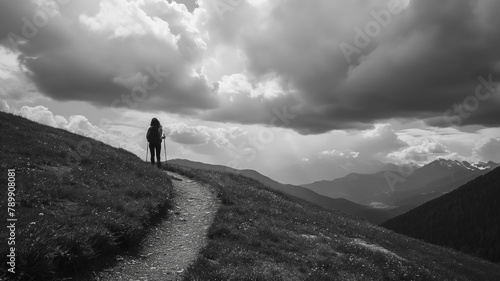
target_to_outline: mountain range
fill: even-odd
[[[279,167],[274,171],[269,172],[268,176],[279,182],[297,185],[301,185],[313,182],[319,179],[326,180],[332,180],[344,177],[352,173],[365,174],[371,174],[384,171],[397,170],[398,166],[391,163],[386,163],[375,160],[365,161],[367,160],[359,160],[355,158],[348,158],[342,160],[339,164],[325,159],[316,159],[313,164],[309,161],[303,161],[299,163],[293,163],[287,166]]]
[[[484,162],[472,163],[462,161],[439,159],[420,167],[416,166],[400,167],[398,170],[384,171],[372,174],[351,174],[345,177],[329,181],[319,181],[304,185],[303,186],[322,195],[334,198],[343,198],[361,204],[376,206],[390,206],[394,207],[409,206],[417,206],[453,190],[473,179],[492,170],[500,165],[493,162],[483,163]]]

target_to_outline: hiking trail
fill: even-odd
[[[116,264],[96,274],[94,280],[124,280],[128,281],[133,280],[181,280],[187,268],[197,257],[198,253],[206,244],[206,233],[212,222],[219,205],[215,192],[205,185],[170,171],[168,173],[172,179],[174,196],[171,209],[167,218],[152,228],[140,246],[139,255],[129,256],[118,256]]]

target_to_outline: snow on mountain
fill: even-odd
[[[450,169],[455,168],[465,168],[465,169],[473,171],[482,170],[492,169],[499,166],[500,164],[495,163],[491,161],[487,163],[483,162],[472,162],[444,159],[440,158],[428,164],[429,166],[433,166],[434,167],[439,166],[446,167]]]

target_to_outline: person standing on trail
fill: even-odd
[[[161,167],[161,144],[163,139],[165,139],[165,135],[163,134],[163,130],[161,125],[158,119],[157,118],[153,118],[150,123],[150,127],[147,132],[146,138],[149,143],[149,147],[151,154],[151,164],[154,165],[155,163],[155,154],[156,156],[157,161],[157,165],[160,169]]]

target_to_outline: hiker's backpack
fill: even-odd
[[[148,134],[147,132],[148,139],[147,137],[148,142],[153,143],[161,143],[161,137],[159,131],[159,127],[155,126],[153,126],[148,129]]]

